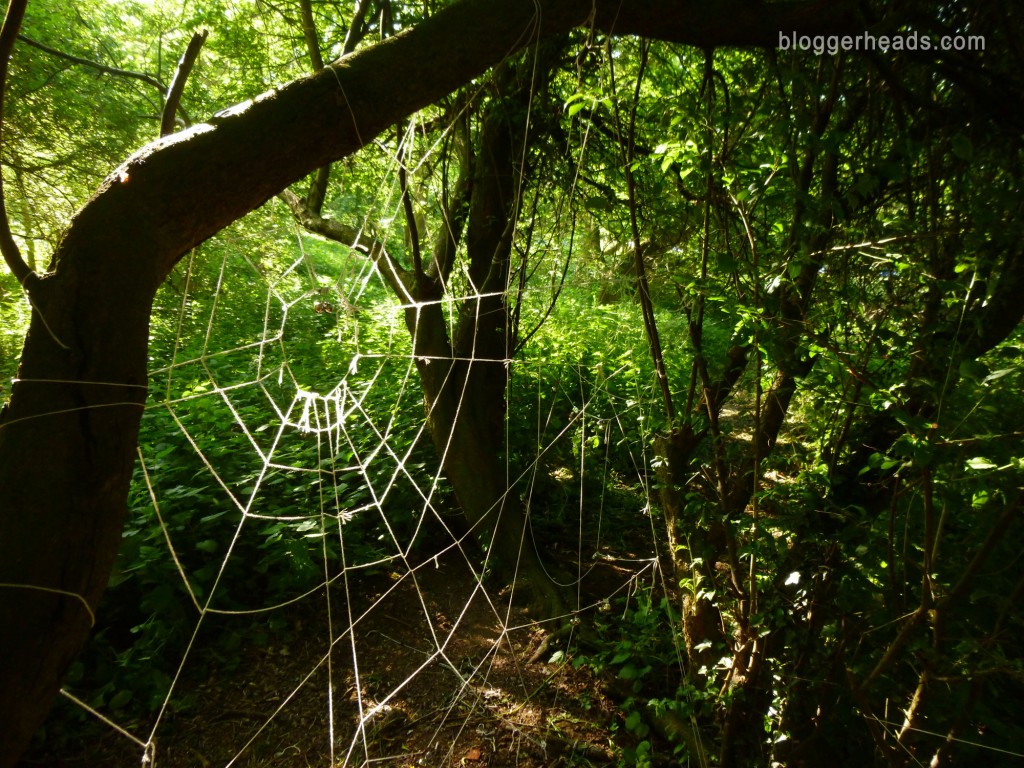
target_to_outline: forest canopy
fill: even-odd
[[[1024,288],[1020,11],[1012,2],[802,2],[267,0],[13,2],[0,41],[5,63],[0,159],[6,226],[0,300],[0,768],[90,757],[90,764],[362,765],[394,757],[424,765],[927,765],[1016,764],[1021,760],[1024,432],[1021,331]]]

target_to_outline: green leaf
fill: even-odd
[[[1010,374],[1015,373],[1019,370],[1017,367],[1011,368],[1001,369],[993,372],[986,375],[982,381],[982,384],[987,384],[998,379]]]
[[[975,380],[981,380],[985,378],[989,375],[989,369],[985,364],[975,360],[966,360],[960,363],[959,370],[961,375],[968,379]]]
[[[109,708],[115,710],[123,708],[132,698],[133,694],[131,690],[121,690],[110,699]]]
[[[633,710],[627,717],[625,723],[627,730],[628,730],[642,736],[645,734],[640,733],[641,728],[646,728],[641,715],[639,711]]]
[[[967,466],[972,469],[979,470],[995,469],[999,466],[984,457],[978,456],[972,458],[967,461]]]
[[[953,138],[951,142],[952,151],[954,155],[963,160],[968,161],[973,157],[973,146],[971,142],[966,136],[958,135]]]

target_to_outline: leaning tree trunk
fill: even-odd
[[[73,220],[56,251],[51,274],[24,281],[36,309],[9,404],[0,417],[0,768],[12,767],[57,695],[63,673],[86,640],[119,543],[146,386],[148,319],[156,288],[184,253],[319,167],[352,153],[398,120],[450,93],[514,52],[546,36],[584,24],[607,33],[638,34],[695,45],[774,45],[779,28],[813,35],[855,26],[852,0],[706,6],[669,0],[461,0],[410,30],[216,116],[212,121],[146,146],[114,172]]]
[[[406,313],[423,390],[429,431],[457,500],[487,554],[488,567],[503,583],[526,585],[533,610],[546,618],[557,616],[563,610],[560,595],[543,568],[528,530],[524,506],[509,484],[505,438],[506,396],[509,360],[513,353],[515,335],[508,304],[508,286],[513,235],[520,208],[521,188],[530,171],[520,160],[529,131],[525,122],[535,90],[542,90],[562,44],[543,45],[520,67],[502,66],[496,90],[506,95],[486,107],[475,153],[467,153],[455,200],[464,199],[468,213],[465,242],[469,291],[459,307],[456,326],[450,338],[440,299],[450,276],[456,232],[446,232],[438,239],[433,258],[434,270],[419,269],[413,281],[419,302]],[[461,215],[448,215],[448,222],[461,220]]]
[[[509,487],[505,462],[504,420],[505,412],[505,367],[501,361],[456,359],[449,362],[435,359],[428,362],[421,358],[419,365],[423,385],[429,431],[460,506],[473,529],[473,534],[486,550],[488,568],[504,583],[526,586],[532,611],[545,618],[560,615],[562,607],[561,596],[543,568],[528,530],[524,507],[515,491]]]
[[[42,282],[34,295],[36,309],[11,402],[0,420],[0,699],[0,766],[12,765],[45,715],[69,666],[87,638],[118,547],[135,455],[135,443],[146,390],[146,337],[154,277],[130,259],[107,280],[96,280],[96,266],[125,254],[102,253],[102,237],[84,238],[81,226],[64,243],[60,252],[67,260],[61,278]]]

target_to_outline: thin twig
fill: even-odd
[[[8,67],[15,42],[26,10],[27,0],[11,0],[0,34],[0,147],[2,147],[2,134]],[[2,174],[0,174],[0,249],[6,263],[17,280],[27,291],[27,281],[35,275],[24,260],[11,232],[6,206],[3,187]]]
[[[160,136],[166,136],[174,132],[176,116],[187,79],[207,38],[208,32],[204,30],[194,34],[179,62],[173,79],[166,95],[161,121]]]

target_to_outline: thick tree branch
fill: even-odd
[[[345,57],[321,71],[218,114],[209,122],[145,147],[108,178],[84,213],[86,220],[117,205],[136,221],[145,221],[152,248],[163,253],[165,273],[181,254],[317,168],[352,153],[397,120],[441,98],[533,40],[591,22],[607,32],[645,34],[657,38],[702,45],[771,45],[777,29],[829,31],[851,21],[846,3],[800,2],[767,5],[734,3],[712,8],[669,0],[598,1],[596,6],[589,0],[511,0],[498,6],[487,0],[465,0],[439,12],[434,17],[375,46]],[[68,236],[87,224],[80,215]]]

